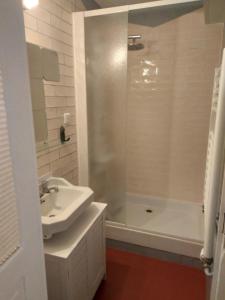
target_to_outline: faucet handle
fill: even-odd
[[[46,179],[43,179],[39,180],[39,191],[40,197],[41,197],[45,194],[47,189],[48,189],[48,183]]]
[[[39,185],[39,192],[40,200],[44,195],[43,187],[40,183]]]
[[[42,181],[41,186],[42,184],[42,188],[47,188],[48,186],[48,181],[46,180],[44,181]]]

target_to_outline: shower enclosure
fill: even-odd
[[[74,13],[75,81],[78,125],[79,172],[80,184],[92,186],[97,201],[107,202],[107,236],[111,238],[191,256],[198,257],[203,241],[203,214],[202,209],[204,194],[204,181],[212,96],[215,68],[220,65],[221,57],[223,26],[219,24],[205,24],[201,1],[195,0],[169,0]]]

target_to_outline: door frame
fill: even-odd
[[[19,221],[20,243],[19,249],[4,263],[0,267],[0,291],[2,299],[18,299],[47,300],[47,294],[42,231],[38,185],[36,156],[30,87],[29,81],[27,55],[23,14],[22,0],[8,0],[6,1],[0,1],[0,38],[1,42],[0,57],[1,68],[3,80],[5,107],[6,105],[7,121],[11,156],[17,208]]]

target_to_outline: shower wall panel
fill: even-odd
[[[85,20],[85,27],[86,35],[85,40],[86,54],[87,94],[88,124],[88,136],[90,180],[90,184],[95,193],[96,200],[108,203],[107,214],[108,219],[114,221],[114,215],[124,207],[125,203],[126,182],[125,157],[125,134],[127,87],[127,41],[128,13],[119,13],[105,16],[90,17]],[[121,213],[120,223],[124,221]]]
[[[150,24],[150,18],[147,14],[130,18],[128,30],[130,34],[142,34],[145,48],[141,51],[128,51],[128,105],[127,142],[127,192],[165,198],[198,202],[202,201],[209,121],[214,72],[214,68],[220,64],[220,59],[223,28],[222,24],[205,25],[202,8],[170,20],[163,20],[157,24]]]

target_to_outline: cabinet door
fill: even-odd
[[[87,265],[87,256],[86,258],[87,248],[86,241],[84,238],[74,250],[70,257],[70,258],[68,262],[68,299],[71,300],[88,300],[88,286],[87,282],[88,278],[87,273],[88,268]]]
[[[66,283],[67,279],[67,273],[66,264],[64,260],[60,260],[59,258],[53,257],[49,255],[45,255],[46,271],[47,282],[48,292],[48,299],[51,300],[66,300],[67,298],[67,292],[65,288]]]
[[[105,273],[105,243],[104,236],[103,221],[103,217],[101,217],[101,218],[97,220],[88,233],[87,238],[87,242],[88,264],[88,281],[89,299],[92,299]]]

